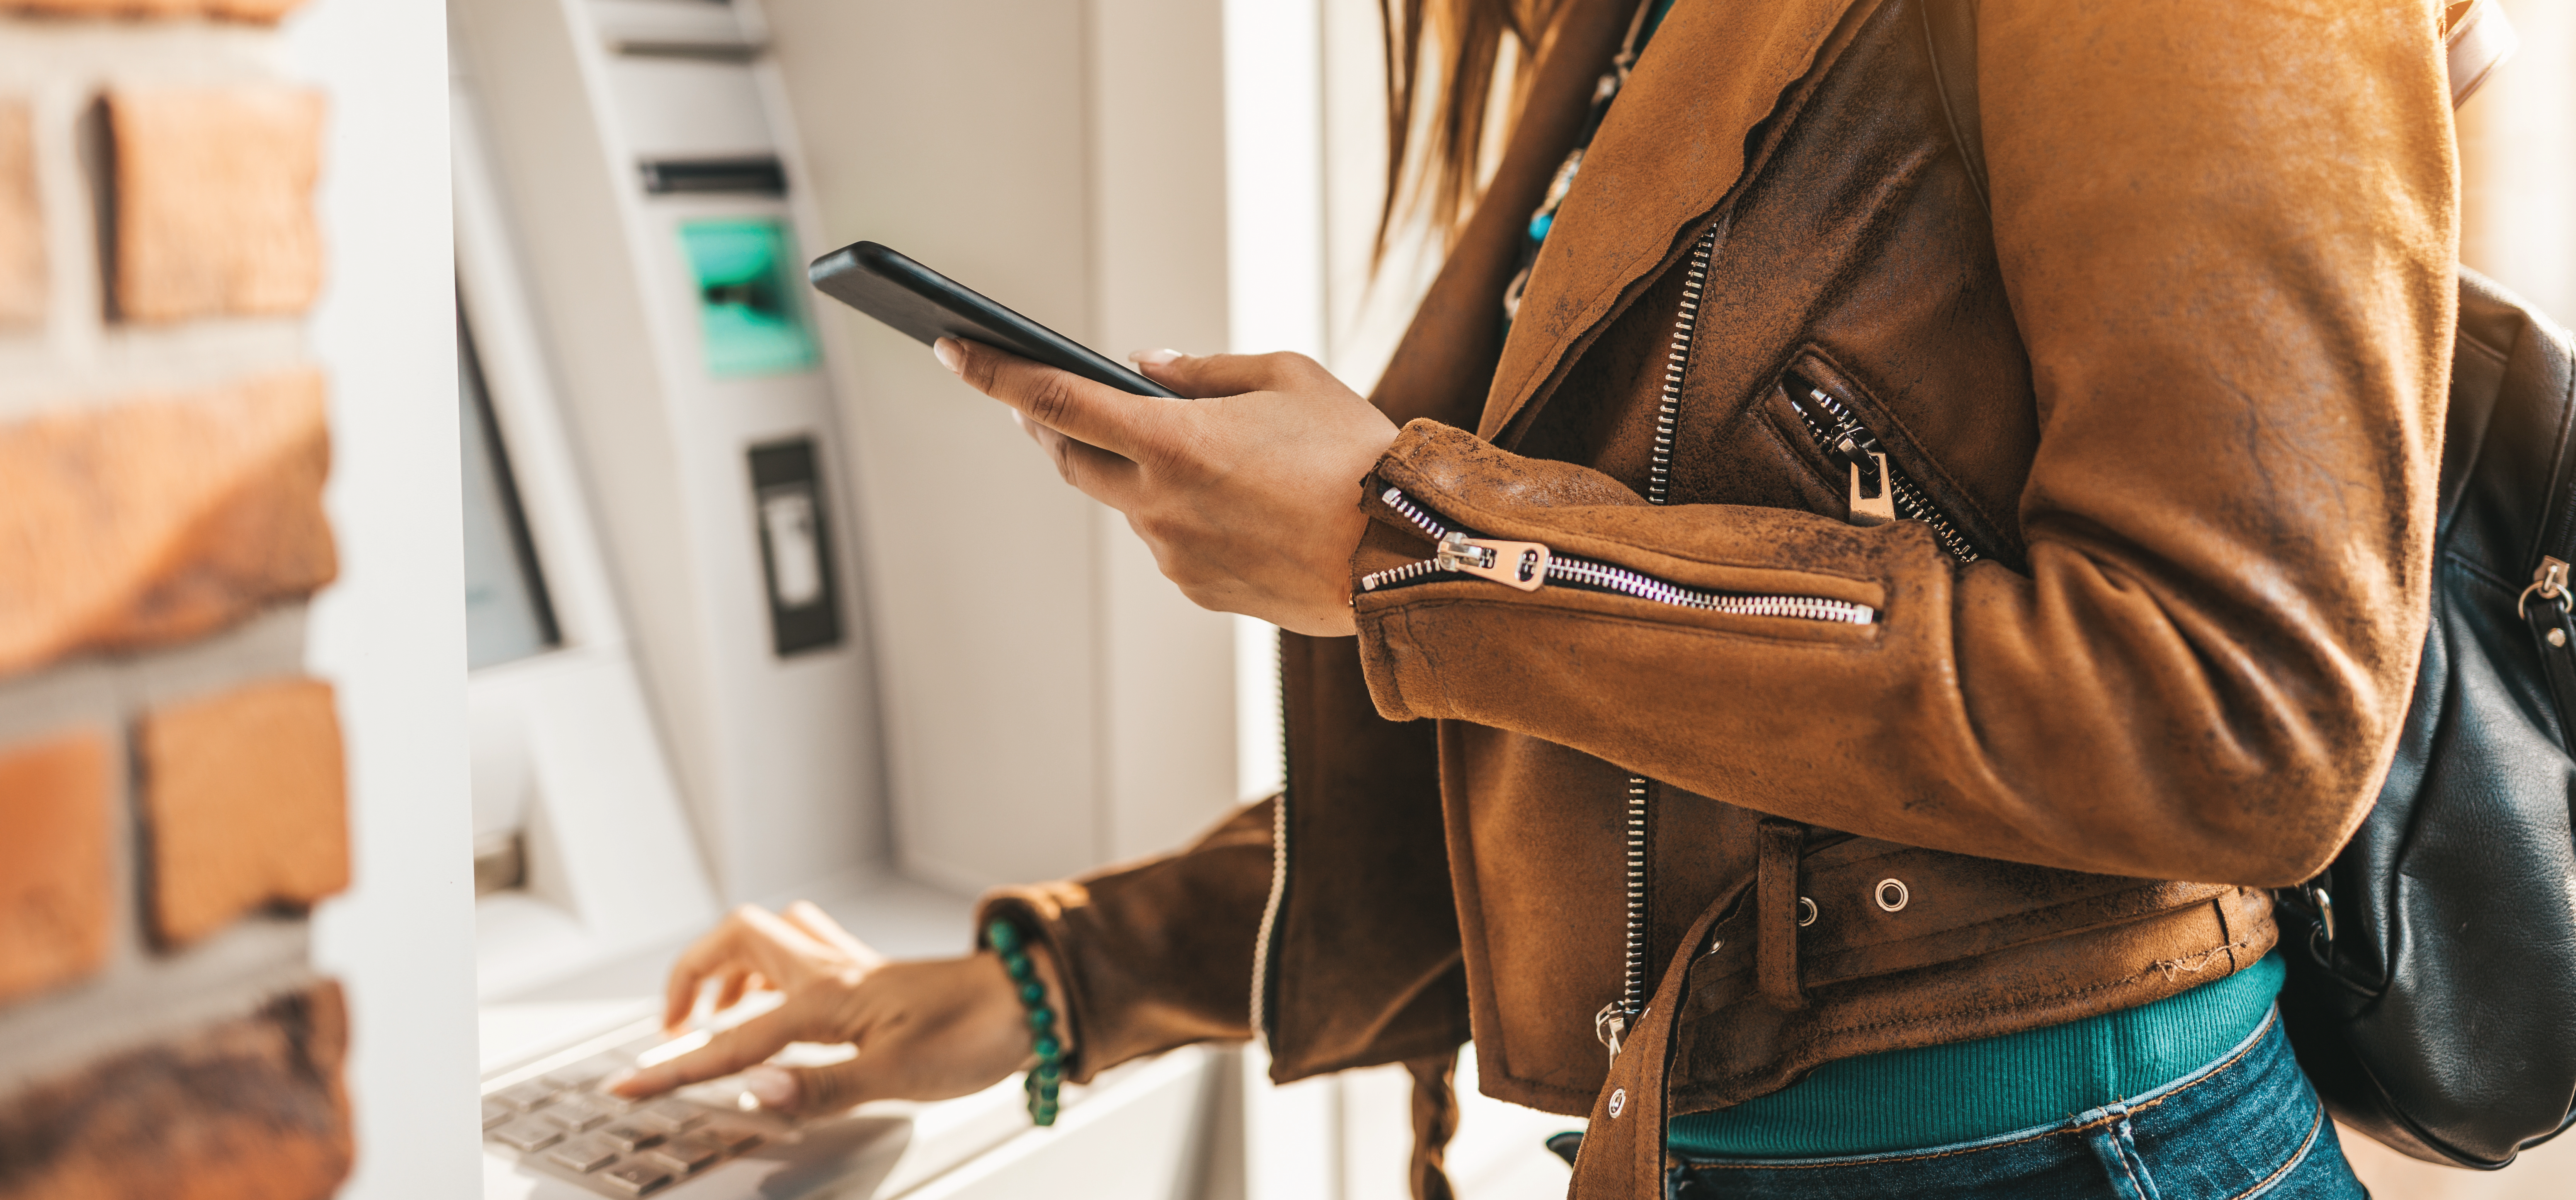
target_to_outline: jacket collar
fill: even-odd
[[[1742,176],[1751,131],[1775,109],[1785,91],[1806,75],[1855,0],[1772,0],[1750,5],[1680,0],[1662,24],[1591,144],[1580,172],[1543,247],[1493,377],[1477,434],[1492,441],[1554,380],[1620,304],[1684,251],[1700,217],[1714,211]],[[1611,0],[1602,6],[1626,16],[1626,4]]]
[[[1607,70],[1634,11],[1636,0],[1573,0],[1561,12],[1541,46],[1521,112],[1490,182],[1417,309],[1402,341],[1372,391],[1370,399],[1399,424],[1421,417],[1462,428],[1475,422],[1487,401],[1502,340],[1501,296],[1517,268],[1529,215],[1540,203],[1558,167],[1580,133],[1598,76]]]

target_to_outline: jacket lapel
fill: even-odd
[[[1677,0],[1594,140],[1537,261],[1516,320],[1503,347],[1477,433],[1490,441],[1502,432],[1628,296],[1679,255],[1696,219],[1713,210],[1740,179],[1751,130],[1774,110],[1785,90],[1806,74],[1854,0],[1767,0],[1756,5]]]

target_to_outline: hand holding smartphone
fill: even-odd
[[[881,244],[863,240],[813,260],[808,277],[818,290],[928,345],[946,336],[982,343],[1135,395],[1179,399],[1179,394]]]

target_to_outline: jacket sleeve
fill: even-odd
[[[998,915],[1012,920],[1052,956],[1058,967],[1075,1045],[1068,1075],[1078,1084],[1121,1062],[1190,1043],[1248,1039],[1253,949],[1271,886],[1273,800],[1243,806],[1188,848],[1066,881],[998,888],[978,904],[977,931]]]
[[[1983,0],[1978,59],[1998,258],[2032,364],[2042,440],[2020,505],[2028,574],[1987,562],[1959,568],[1912,522],[1863,529],[1799,511],[1723,506],[1651,507],[1614,480],[1582,467],[1514,456],[1449,427],[1414,421],[1380,463],[1366,502],[1379,518],[1353,564],[1356,574],[1427,556],[1426,545],[1376,500],[1379,481],[1484,536],[1536,542],[1702,589],[1825,596],[1873,605],[1879,620],[1866,627],[1698,612],[1602,593],[1461,579],[1357,595],[1362,655],[1382,714],[1467,720],[1565,744],[1692,790],[1806,822],[1909,844],[2095,872],[2271,886],[2311,877],[2370,806],[2406,712],[2424,631],[2433,509],[2454,306],[2455,203],[2448,96],[2428,11],[2371,4],[2293,6]]]

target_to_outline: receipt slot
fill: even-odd
[[[754,447],[748,452],[774,650],[780,658],[837,644],[843,635],[834,593],[828,534],[813,441],[801,438]]]

